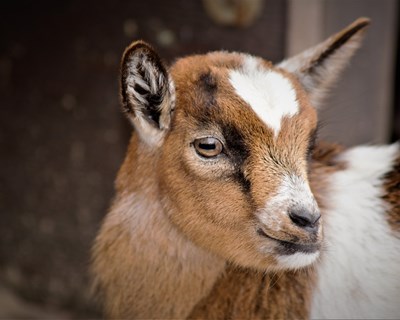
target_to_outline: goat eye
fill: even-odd
[[[214,157],[218,155],[222,152],[223,147],[221,142],[217,139],[212,137],[206,137],[204,138],[196,139],[194,142],[194,146],[196,150],[197,153],[202,156],[208,158]]]

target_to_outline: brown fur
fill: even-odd
[[[181,109],[177,108],[171,131],[166,138],[164,145],[164,155],[168,155],[162,161],[167,164],[160,177],[162,189],[175,201],[169,204],[171,212],[175,212],[170,219],[198,244],[242,265],[259,261],[258,267],[274,264],[270,258],[260,257],[253,248],[254,246],[249,240],[246,229],[250,232],[254,221],[251,217],[256,209],[262,207],[278,187],[280,182],[277,178],[291,171],[307,180],[307,165],[305,157],[309,134],[316,126],[316,112],[307,102],[301,88],[297,86],[299,99],[302,104],[300,113],[290,119],[284,120],[278,140],[274,141],[272,131],[265,126],[244,102],[237,96],[232,94],[232,87],[227,81],[227,71],[224,66],[230,67],[239,63],[242,56],[235,54],[224,54],[222,59],[221,52],[204,56],[194,56],[178,61],[171,70],[177,89],[176,104],[186,107]],[[226,124],[236,129],[247,143],[250,154],[244,165],[244,174],[251,182],[252,187],[250,195],[245,195],[235,182],[230,180],[228,176],[211,184],[208,176],[213,175],[213,179],[220,174],[235,169],[230,163],[224,163],[224,170],[210,172],[210,168],[203,169],[191,164],[194,160],[190,154],[181,155],[181,150],[177,149],[174,141],[184,141],[189,144],[192,133],[207,135],[208,130],[202,129],[210,125],[210,131],[219,131],[217,126]],[[215,104],[204,110],[209,98],[208,92],[198,91],[198,74],[210,73],[218,82],[218,90],[214,96]],[[308,234],[297,228],[291,228],[291,222],[285,224],[288,228],[287,232],[304,241],[308,241]],[[200,229],[193,228],[193,221],[202,221]],[[219,243],[215,243],[210,234],[218,234]],[[196,200],[206,198],[208,202],[201,202]],[[270,154],[275,158],[263,156]],[[186,88],[183,93],[179,88]],[[216,66],[213,61],[219,61]],[[235,211],[240,215],[234,216]],[[281,165],[276,165],[277,160]],[[229,220],[224,218],[230,216]]]
[[[292,271],[272,273],[262,273],[256,270],[246,269],[228,265],[215,284],[210,294],[205,297],[196,305],[188,318],[195,319],[224,319],[306,319],[309,314],[312,296],[312,289],[315,283],[316,277],[314,268],[310,267],[296,272]],[[337,157],[343,150],[342,146],[321,142],[314,151],[310,178],[310,182],[321,209],[325,207],[323,201],[329,186],[327,182],[331,174],[345,168],[344,164],[337,161]]]
[[[211,293],[200,301],[190,315],[189,318],[194,319],[305,319],[308,317],[311,303],[311,296],[313,284],[315,279],[313,269],[308,269],[297,271],[279,272],[275,274],[269,273],[265,274],[255,271],[247,269],[246,270],[228,266],[226,270],[217,281]]]
[[[223,261],[195,246],[176,230],[160,211],[157,195],[154,191],[157,174],[152,169],[158,160],[155,154],[140,146],[137,136],[133,135],[126,159],[117,177],[117,197],[100,231],[93,250],[93,272],[96,276],[95,281],[97,291],[101,293],[107,315],[111,318],[171,318],[175,317],[184,318],[189,314],[195,303],[209,291],[224,265]],[[134,218],[130,212],[139,210],[134,205],[141,206],[143,217]],[[146,202],[138,202],[132,198],[132,194],[145,198]],[[146,224],[141,223],[141,218],[146,219]],[[133,231],[136,237],[131,237]],[[141,156],[137,157],[139,151]]]
[[[387,173],[383,178],[384,184],[384,188],[385,192],[383,198],[389,205],[389,210],[387,211],[389,224],[396,234],[400,236],[400,155],[395,161],[393,166],[393,170]]]
[[[94,271],[98,275],[97,284],[101,292],[105,293],[104,300],[107,314],[110,318],[155,317],[163,318],[178,317],[217,319],[223,318],[242,319],[292,319],[307,318],[310,306],[312,289],[315,279],[314,269],[310,268],[296,272],[263,273],[252,269],[243,269],[229,265],[225,268],[217,257],[200,252],[198,248],[190,247],[194,252],[192,258],[198,256],[199,260],[192,265],[186,279],[183,265],[175,264],[177,257],[171,256],[172,260],[164,257],[165,252],[180,245],[181,236],[177,234],[171,240],[174,244],[159,238],[164,234],[154,234],[154,247],[150,251],[145,244],[135,244],[130,234],[131,222],[112,214],[107,217],[94,248]],[[335,158],[340,151],[339,146],[324,143],[318,145],[314,153],[310,178],[317,199],[323,199],[329,174],[343,167],[335,162]],[[126,159],[117,180],[117,189],[127,193],[136,192],[138,188],[145,189],[149,185],[135,176],[131,160],[137,147],[137,140],[134,136]],[[154,266],[158,266],[157,261],[164,259],[163,268],[157,276],[157,280],[146,276],[152,269],[152,264],[143,265],[143,258],[149,260],[154,259]],[[150,153],[144,160],[137,163],[136,170],[144,170],[147,182],[154,175],[143,162],[152,161]],[[144,255],[142,259],[136,251],[131,250],[138,245],[142,246]],[[134,304],[136,313],[131,313]],[[150,202],[154,201],[149,193]],[[112,207],[110,213],[115,213]],[[323,175],[327,179],[320,179]],[[141,238],[135,238],[135,242]],[[323,203],[318,204],[323,207]]]
[[[347,167],[345,163],[337,160],[337,157],[345,150],[344,147],[337,144],[328,143],[322,140],[316,147],[313,153],[312,157],[313,159],[310,170],[310,176],[309,176],[311,188],[321,209],[326,209],[326,204],[328,201],[324,197],[329,194],[329,185],[328,181],[330,177],[330,175],[339,170],[343,170]]]

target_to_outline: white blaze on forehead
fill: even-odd
[[[281,126],[281,122],[284,117],[290,117],[294,115],[299,111],[299,107],[295,90],[288,79],[276,71],[266,69],[260,65],[259,59],[251,56],[245,56],[242,68],[237,70],[230,70],[229,79],[236,92],[243,100],[247,102],[262,121],[270,128],[274,131],[275,136],[278,136]]]

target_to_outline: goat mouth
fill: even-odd
[[[320,250],[320,244],[318,243],[308,243],[306,244],[287,241],[278,239],[267,234],[263,229],[259,228],[257,230],[257,234],[268,239],[273,240],[279,244],[279,246],[277,250],[280,255],[289,255],[301,252],[302,253],[308,253],[306,254],[314,253]]]

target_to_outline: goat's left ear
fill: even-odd
[[[366,25],[369,25],[370,20],[367,18],[359,18],[346,28],[319,44],[293,57],[281,62],[276,66],[286,70],[294,74],[298,79],[308,93],[312,103],[316,107],[318,107],[330,86],[334,83],[352,56],[361,44]]]
[[[158,145],[162,140],[170,125],[172,113],[174,109],[175,98],[174,85],[166,68],[159,57],[150,45],[142,41],[138,41],[131,44],[125,51],[123,55],[121,69],[121,83],[120,85],[123,109],[131,120],[141,139],[150,145]]]

